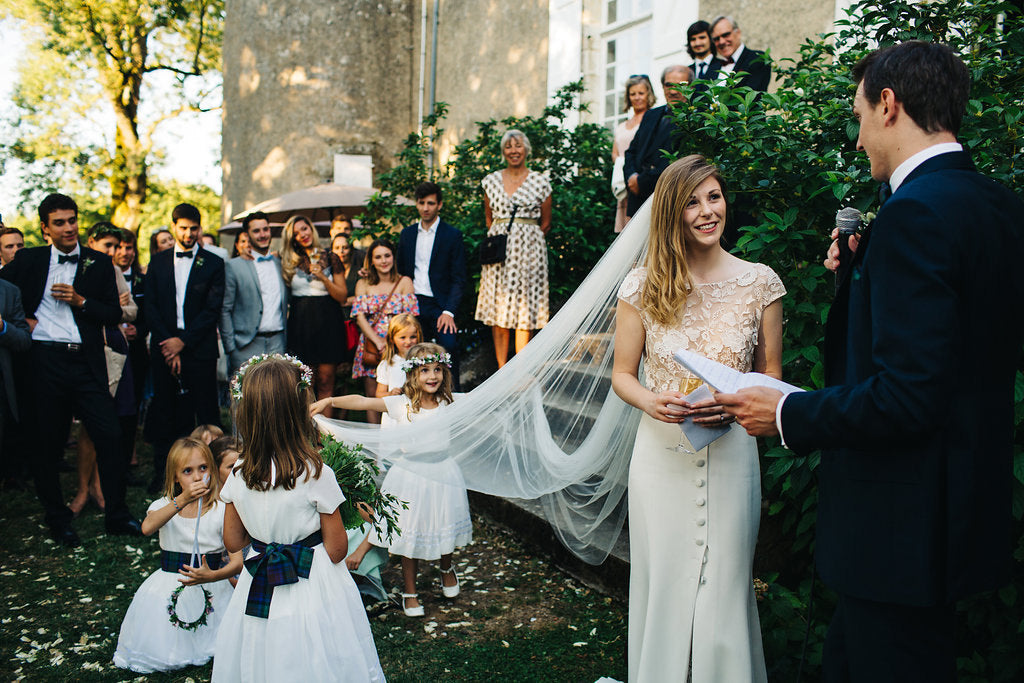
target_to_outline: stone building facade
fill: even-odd
[[[438,153],[442,160],[456,142],[474,133],[476,120],[540,113],[558,87],[583,76],[591,109],[585,119],[612,125],[621,118],[622,84],[633,73],[648,73],[655,81],[664,65],[691,62],[685,51],[685,28],[694,21],[728,13],[740,23],[747,46],[770,50],[776,59],[794,56],[803,37],[830,31],[850,0],[522,0],[513,3],[496,0],[227,0],[223,55],[224,93],[222,158],[224,219],[277,194],[333,180],[335,154],[369,155],[375,175],[390,168],[407,135],[416,129],[420,116],[430,108],[431,91],[450,107]],[[434,11],[438,16],[436,70],[432,52]]]

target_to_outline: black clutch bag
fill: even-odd
[[[479,260],[482,265],[488,265],[505,262],[506,257],[507,235],[501,234],[486,237],[480,244],[479,249]]]
[[[503,262],[506,260],[507,234],[500,234],[486,237],[480,244],[479,249],[479,260],[482,265],[489,265]],[[508,222],[509,230],[514,221],[518,206],[513,204],[511,215]]]

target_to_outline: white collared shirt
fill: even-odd
[[[955,142],[946,142],[933,145],[911,156],[898,166],[890,175],[889,182],[891,192],[895,193],[912,171],[929,159],[946,153],[962,151],[962,144]],[[781,415],[785,396],[777,404],[775,421],[783,446],[787,447],[783,433]]]
[[[258,252],[253,251],[254,264],[257,276],[263,308],[258,330],[259,333],[279,332],[284,330],[285,324],[281,314],[282,291],[283,281],[279,271],[272,257],[268,260],[260,260],[262,256]]]
[[[898,188],[906,179],[913,170],[929,159],[941,154],[962,151],[962,144],[955,142],[947,142],[933,145],[911,156],[898,166],[890,175],[889,183],[891,192],[895,193]]]
[[[711,62],[714,58],[714,53],[709,53],[704,59],[696,59],[694,62],[694,71],[693,78],[701,78],[700,71],[702,64],[704,68],[704,76],[707,76],[707,71],[710,66]]]
[[[732,55],[732,63],[728,64],[723,64],[718,73],[720,80],[724,79],[726,74],[732,73],[735,71],[736,65],[740,58],[745,48],[745,44],[741,44]]]
[[[56,300],[51,293],[54,284],[73,284],[78,265],[73,263],[59,263],[59,256],[64,255],[52,245],[47,278],[43,296],[36,310],[37,323],[31,335],[33,340],[75,343],[81,343],[81,337],[69,303]],[[67,256],[77,255],[81,258],[81,247],[77,245]]]
[[[440,220],[439,215],[432,224],[424,228],[422,221],[418,223],[414,273],[414,292],[418,295],[433,297],[429,276],[429,265],[435,239]]]
[[[173,263],[175,286],[176,318],[177,329],[185,330],[185,322],[183,309],[189,276],[198,252],[198,243],[191,248],[192,258],[180,257],[176,254],[186,251],[179,246],[176,242],[174,246]]]

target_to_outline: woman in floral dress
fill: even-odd
[[[369,274],[357,282],[351,314],[356,320],[361,332],[356,348],[352,374],[353,378],[363,377],[366,397],[376,397],[376,361],[364,366],[364,340],[370,340],[383,353],[389,320],[395,315],[402,313],[418,315],[419,310],[411,278],[398,274],[395,245],[385,239],[378,239],[372,243],[368,251],[364,268]],[[381,420],[380,412],[367,411],[368,422],[379,424]]]

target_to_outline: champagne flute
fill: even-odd
[[[698,377],[689,376],[681,379],[678,386],[679,392],[686,396],[700,387],[704,382]],[[682,428],[683,423],[679,423],[680,432],[679,437],[679,442],[673,447],[667,447],[668,450],[673,450],[678,453],[691,454],[697,453],[690,446],[684,435]]]

